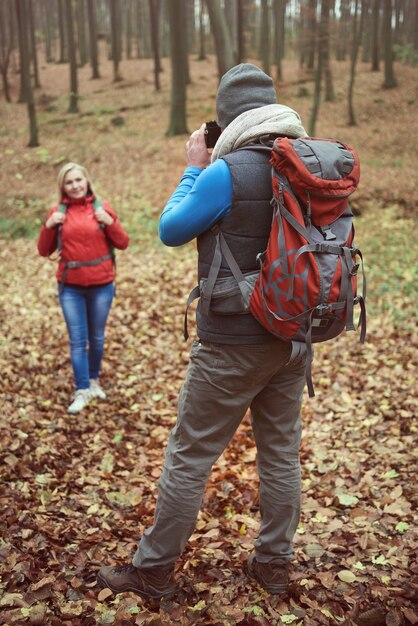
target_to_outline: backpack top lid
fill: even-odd
[[[297,139],[283,138],[277,138],[274,143],[270,163],[277,170],[286,176],[296,196],[306,199],[307,193],[315,196],[340,198],[347,197],[356,190],[360,176],[360,169],[358,156],[352,148],[338,141],[312,138],[301,138]]]

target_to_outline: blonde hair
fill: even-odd
[[[61,202],[63,198],[63,186],[65,177],[67,173],[73,169],[78,169],[83,175],[86,179],[88,183],[88,191],[96,197],[96,195],[91,177],[89,173],[85,167],[73,162],[70,162],[61,167],[57,177],[58,191],[58,202],[62,203]]]

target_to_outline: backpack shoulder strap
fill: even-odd
[[[59,224],[57,228],[57,249],[59,257],[61,257],[62,251],[62,224]],[[67,206],[65,203],[61,202],[57,210],[59,212],[65,215],[67,210]]]
[[[104,209],[103,204],[99,198],[95,197],[93,203],[93,207],[94,211],[96,211],[100,209]]]

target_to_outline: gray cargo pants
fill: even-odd
[[[179,398],[177,422],[169,437],[162,474],[158,487],[158,496],[153,526],[147,529],[141,539],[133,559],[133,565],[143,568],[173,564],[179,556],[194,530],[205,487],[213,465],[222,453],[235,432],[249,407],[257,450],[257,463],[260,481],[260,504],[261,524],[255,546],[256,556],[259,561],[266,562],[278,556],[288,560],[293,556],[292,541],[300,517],[300,474],[299,451],[301,432],[300,404],[305,381],[304,363],[291,366],[286,365],[290,355],[290,344],[279,341],[261,345],[222,345],[195,341],[191,349],[189,366]]]

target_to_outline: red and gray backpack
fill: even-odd
[[[358,304],[360,308],[359,324],[361,328],[360,341],[364,343],[366,332],[366,311],[365,307],[366,285],[361,251],[354,245],[353,215],[348,203],[348,197],[357,188],[360,172],[358,156],[350,147],[338,141],[306,138],[276,138],[272,149],[261,146],[246,146],[246,149],[269,150],[272,168],[273,214],[271,230],[267,248],[257,256],[261,268],[257,275],[244,276],[237,264],[219,227],[213,229],[217,248],[214,259],[221,253],[227,262],[238,285],[244,308],[275,336],[292,342],[292,361],[306,355],[306,375],[309,397],[314,396],[311,369],[313,343],[326,341],[337,336],[344,330],[355,330],[353,315],[354,305]],[[203,312],[208,309],[212,297],[217,295],[217,279],[220,263],[214,262],[204,283],[198,287]],[[362,295],[357,295],[357,275],[361,263],[362,275]]]

